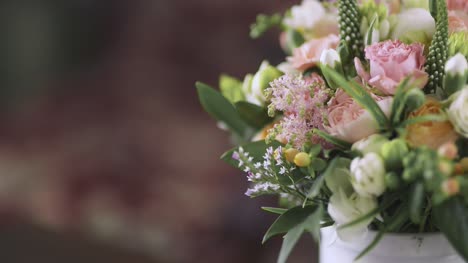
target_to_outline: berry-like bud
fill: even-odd
[[[285,157],[287,161],[292,163],[292,161],[293,163],[296,156],[299,152],[298,150],[293,148],[290,148],[284,151],[284,153]]]
[[[438,165],[438,168],[440,172],[446,176],[449,176],[453,174],[454,170],[454,165],[450,162],[445,160],[441,160]]]
[[[310,157],[307,153],[303,152],[301,152],[297,154],[296,155],[294,158],[294,162],[297,166],[302,167],[306,167],[310,165],[311,161]]]
[[[439,147],[438,152],[439,155],[448,159],[452,160],[456,158],[458,154],[458,149],[456,145],[452,142],[448,142]]]
[[[396,139],[386,143],[382,146],[381,153],[383,158],[384,158],[386,166],[388,169],[392,169],[401,167],[403,158],[409,151],[408,147],[406,143],[403,139]]]
[[[458,181],[454,178],[450,178],[443,182],[442,187],[442,191],[449,196],[452,196],[458,194],[460,191],[460,185]]]
[[[400,179],[396,173],[394,172],[390,172],[385,175],[385,183],[388,188],[392,190],[397,190],[400,185]]]

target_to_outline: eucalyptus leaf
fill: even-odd
[[[457,252],[468,262],[468,235],[465,233],[468,233],[468,205],[464,203],[462,197],[455,197],[439,205],[434,207],[433,214],[437,226],[445,235]]]
[[[281,215],[287,211],[288,210],[283,208],[267,207],[262,207],[262,210],[275,214],[277,214]]]
[[[287,232],[293,228],[303,223],[318,207],[309,205],[311,206],[304,206],[306,207],[298,206],[293,208],[287,211],[280,216],[278,218],[271,226],[266,233],[263,239],[262,243],[264,243],[273,236]]]
[[[215,119],[224,123],[234,132],[239,136],[244,137],[249,127],[241,118],[232,104],[221,94],[212,88],[205,84],[197,81],[196,86],[200,102],[207,113],[208,112]]]
[[[237,102],[245,99],[244,96],[242,89],[243,83],[239,80],[233,77],[224,74],[220,76],[219,87],[222,95],[227,99],[233,104]]]
[[[252,127],[257,129],[261,129],[266,125],[272,122],[274,120],[268,116],[268,113],[266,109],[256,105],[244,101],[240,101],[235,104],[238,113],[243,120]]]

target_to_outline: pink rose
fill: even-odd
[[[468,1],[466,0],[447,0],[447,4],[448,10],[454,10],[461,11],[467,13],[468,13]]]
[[[332,135],[342,140],[352,143],[369,136],[378,132],[377,124],[371,114],[360,106],[347,94],[342,89],[338,89],[334,98],[330,100],[328,110],[328,125],[325,126],[326,131]],[[390,115],[393,98],[391,97],[382,97],[374,96],[378,104],[385,114],[388,116]]]
[[[448,13],[449,29],[449,33],[459,32],[468,30],[468,14],[458,11],[449,11]]]
[[[423,69],[425,58],[423,55],[424,47],[418,43],[414,43],[410,45],[405,44],[397,40],[395,41],[390,40],[373,44],[365,48],[365,55],[370,63],[370,73],[366,72],[360,60],[355,57],[355,65],[357,72],[361,79],[377,89],[386,95],[391,95],[395,94],[396,89],[400,82],[406,77],[411,76],[414,83],[420,88],[424,87],[428,80],[428,74]]]
[[[315,66],[319,62],[322,51],[330,48],[334,49],[338,46],[339,42],[339,36],[332,34],[328,35],[328,36],[311,40],[305,43],[301,46],[293,50],[293,56],[286,59],[291,63],[293,67],[301,71],[303,71],[309,68]]]

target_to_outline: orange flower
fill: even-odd
[[[411,146],[416,147],[425,145],[432,149],[437,150],[439,147],[448,142],[454,142],[458,137],[452,125],[449,121],[437,122],[430,121],[408,125],[406,139]],[[431,97],[427,97],[426,103],[417,110],[409,115],[410,118],[432,114],[440,114],[442,111],[440,102]]]

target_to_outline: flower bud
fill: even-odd
[[[430,44],[432,37],[435,32],[435,21],[429,11],[421,8],[412,8],[405,10],[397,15],[396,24],[392,32],[392,39],[399,39],[405,42],[419,42],[425,44]]]
[[[382,146],[383,145],[390,141],[384,136],[379,134],[375,134],[367,137],[356,142],[352,145],[352,150],[361,152],[364,155],[368,153],[374,152],[375,153],[380,153]]]
[[[321,53],[320,62],[321,63],[328,66],[332,68],[335,68],[336,65],[341,62],[339,55],[336,50],[332,49],[326,49]]]
[[[292,161],[293,163],[296,156],[299,152],[297,149],[293,148],[288,148],[290,149],[285,150],[284,154],[287,161],[292,163]]]
[[[451,104],[447,110],[447,114],[449,119],[454,127],[456,132],[457,132],[464,137],[468,139],[468,85],[461,90],[454,94],[453,93],[454,100]]]
[[[409,151],[408,147],[406,143],[403,139],[396,139],[386,143],[382,146],[381,153],[383,158],[385,162],[386,167],[389,168],[393,169],[401,167],[403,158]]]
[[[307,153],[303,152],[299,152],[301,153],[296,154],[294,158],[294,162],[297,166],[302,167],[306,167],[310,165],[311,161],[310,157]]]
[[[464,55],[457,53],[456,55],[450,58],[447,62],[445,66],[445,70],[446,74],[445,79],[445,91],[446,95],[451,95],[462,89],[468,79],[468,63]]]
[[[270,82],[283,75],[279,70],[272,66],[265,60],[260,67],[259,71],[255,74],[251,80],[247,79],[246,80],[247,83],[244,83],[244,87],[243,87],[246,99],[249,102],[257,105],[262,106],[266,103],[266,98],[264,92],[267,87],[268,87]]]
[[[425,100],[425,96],[424,92],[419,89],[414,88],[414,89],[409,90],[404,99],[406,106],[406,110],[409,112],[413,111],[419,108],[424,104]]]
[[[384,162],[378,154],[374,153],[368,153],[362,158],[356,158],[352,161],[351,166],[351,182],[355,191],[360,195],[370,197],[377,197],[381,195],[385,190],[385,169]]]
[[[454,166],[452,162],[444,160],[441,160],[438,165],[438,168],[441,173],[446,176],[451,176],[453,174],[454,170]]]
[[[438,152],[439,156],[445,157],[446,158],[452,160],[456,158],[458,154],[458,149],[456,145],[452,142],[448,142],[439,147]]]
[[[388,188],[392,190],[397,190],[400,185],[401,184],[399,176],[394,172],[390,172],[385,175],[385,183]]]
[[[442,192],[448,195],[449,196],[453,196],[459,193],[460,191],[460,185],[458,181],[454,178],[450,178],[446,180],[445,180],[442,185]]]

